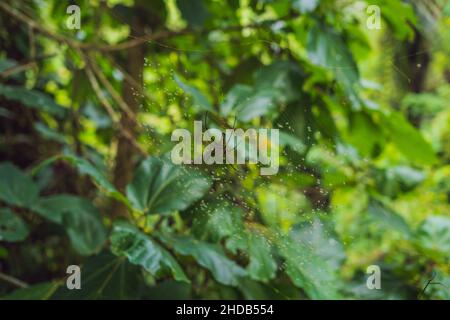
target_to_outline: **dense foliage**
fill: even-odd
[[[67,1],[0,1],[0,297],[15,299],[134,299],[183,298],[236,299],[450,299],[450,107],[450,5],[447,1],[381,0],[359,1],[335,0],[89,0],[70,1],[81,8],[80,29],[68,29]],[[194,120],[201,120],[205,128],[276,128],[280,130],[280,169],[275,176],[261,176],[258,165],[174,165],[170,160],[172,130],[179,128],[193,129]],[[80,264],[82,290],[66,289],[67,266]],[[382,290],[368,290],[366,268],[375,264],[381,268]],[[381,29],[368,28],[367,5],[377,5],[381,11]]]

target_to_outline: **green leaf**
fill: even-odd
[[[8,295],[2,298],[6,300],[47,300],[51,298],[51,297],[58,288],[60,283],[56,281],[46,282],[37,284],[29,287],[18,289],[14,291]]]
[[[211,186],[211,181],[207,178],[192,168],[188,170],[181,166],[174,165],[167,160],[154,157],[147,157],[140,165],[136,171],[132,182],[127,187],[127,196],[130,202],[135,209],[145,213],[154,214],[166,214],[176,210],[183,210],[202,197]]]
[[[236,115],[237,119],[243,122],[248,122],[257,117],[269,115],[274,112],[279,104],[286,104],[300,97],[300,89],[302,81],[301,75],[297,67],[292,63],[285,61],[276,61],[270,65],[262,68],[254,73],[254,87],[240,84],[233,86],[226,96],[220,107],[221,114],[226,116],[232,113]]]
[[[203,26],[206,19],[208,18],[209,14],[203,0],[176,0],[176,4],[181,12],[183,18],[187,21],[189,26],[196,28]]]
[[[260,91],[254,90],[247,86],[241,85],[236,85],[230,90],[221,106],[221,111],[223,115],[228,115],[234,112],[238,120],[244,122],[248,122],[257,117],[267,114],[276,110],[277,104],[276,99],[279,94],[277,90],[272,89],[258,90]]]
[[[55,102],[52,98],[41,92],[34,90],[28,89],[24,87],[18,86],[13,86],[0,84],[0,96],[3,96],[9,100],[17,101],[28,107],[47,112],[53,115],[57,116],[61,118],[66,114],[66,110]]]
[[[75,196],[62,194],[39,199],[33,210],[54,223],[60,224],[64,226],[74,248],[82,255],[89,255],[99,251],[103,245],[106,239],[106,231],[100,217],[98,210],[88,200]]]
[[[339,279],[335,271],[330,266],[327,261],[316,254],[313,249],[301,242],[298,242],[287,239],[280,239],[281,241],[278,247],[281,254],[285,259],[286,272],[296,286],[303,289],[310,299],[340,299],[341,297],[338,291],[339,285]]]
[[[374,147],[381,142],[383,138],[380,134],[380,128],[378,127],[367,113],[360,111],[351,113],[350,117],[350,132],[348,138],[346,139],[352,146],[356,147],[362,157],[368,157],[370,158],[373,153]]]
[[[343,245],[340,243],[330,225],[325,223],[320,218],[315,218],[312,222],[306,221],[295,225],[294,229],[291,236],[295,241],[297,243],[301,243],[309,248],[318,256],[327,262],[330,267],[336,270],[340,268],[346,256]]]
[[[398,39],[403,40],[407,39],[412,40],[414,36],[414,28],[417,24],[417,19],[416,15],[415,10],[420,11],[420,2],[414,5],[411,3],[401,1],[383,0],[371,0],[370,3],[372,5],[377,5],[381,8],[381,15],[386,21],[393,33]]]
[[[304,154],[306,150],[306,147],[302,140],[295,136],[287,132],[283,131],[279,131],[279,142],[281,146],[287,146],[291,148],[293,150],[300,154]]]
[[[293,101],[301,97],[301,87],[305,78],[297,65],[289,61],[277,60],[269,65],[261,68],[256,71],[253,76],[255,83],[255,91],[266,91],[275,90],[277,93],[275,97],[277,101],[285,104]]]
[[[0,241],[16,242],[25,240],[28,234],[28,228],[24,221],[18,216],[12,213],[10,209],[6,208],[0,208]]]
[[[247,270],[250,277],[255,280],[266,282],[275,277],[277,269],[277,264],[274,259],[272,252],[271,243],[261,234],[251,232],[248,237],[248,253],[250,261],[249,265],[247,266]]]
[[[84,299],[88,300],[97,299],[135,299],[139,298],[144,286],[144,280],[140,272],[139,268],[129,263],[125,257],[118,257],[108,252],[102,252],[101,254],[89,258],[83,265],[81,269],[81,289],[77,290],[69,290],[64,282],[52,297],[52,299]]]
[[[307,13],[311,12],[315,10],[319,4],[319,0],[294,0],[292,4],[292,7],[302,13]]]
[[[208,99],[201,91],[194,87],[185,83],[179,76],[175,74],[174,79],[181,89],[193,97],[194,101],[194,105],[199,108],[199,110],[214,112],[214,110],[211,104]]]
[[[323,67],[332,71],[338,81],[342,83],[351,101],[357,106],[359,106],[359,99],[355,90],[355,86],[359,81],[359,73],[357,65],[350,51],[341,36],[331,29],[323,25],[316,25],[309,31],[307,42],[307,48],[309,57],[312,63]]]
[[[244,227],[242,219],[243,213],[241,209],[237,207],[226,201],[219,201],[209,205],[207,214],[209,219],[206,229],[212,234],[216,235],[216,239],[222,239],[227,237],[232,236],[241,231]]]
[[[387,228],[391,228],[396,230],[400,232],[407,237],[411,236],[411,231],[408,225],[401,215],[399,215],[381,202],[373,198],[369,200],[368,210],[369,214],[371,214],[379,223],[383,225]]]
[[[17,66],[17,62],[13,60],[9,59],[0,59],[0,72],[4,72],[4,71],[16,66]]]
[[[62,144],[66,144],[67,146],[68,142],[67,139],[62,134],[55,130],[50,128],[43,123],[42,122],[38,122],[34,124],[34,128],[42,137],[46,139],[51,140],[58,142]]]
[[[220,106],[220,111],[222,115],[227,116],[231,114],[231,113],[236,107],[240,102],[244,100],[252,94],[252,89],[250,86],[238,84],[232,87],[227,94],[223,102]]]
[[[118,222],[114,224],[111,236],[111,250],[117,255],[125,255],[132,264],[139,265],[149,272],[154,276],[157,276],[162,270],[169,270],[172,274],[175,280],[187,282],[190,282],[179,265],[169,252],[156,243],[156,242],[132,225],[126,222]]]
[[[434,151],[431,146],[422,136],[419,131],[412,126],[399,112],[393,112],[384,117],[384,122],[389,132],[391,140],[400,151],[414,163],[425,164],[430,165],[436,163],[436,157]]]
[[[416,233],[415,243],[431,257],[438,260],[442,258],[450,260],[450,218],[443,216],[431,216],[426,218],[419,227]]]
[[[22,171],[12,164],[8,162],[0,163],[0,199],[9,204],[27,208],[32,206],[35,202],[37,200],[39,191],[37,186],[29,176],[25,175]]]
[[[395,167],[390,167],[383,170],[381,169],[373,169],[374,174],[377,184],[377,189],[384,195],[388,196],[393,197],[397,196],[401,192],[407,192],[411,190],[421,183],[425,178],[424,172],[420,171],[408,166],[393,166]]]
[[[199,241],[191,237],[185,236],[175,237],[177,236],[161,236],[161,238],[164,242],[173,247],[174,250],[181,255],[192,256],[197,262],[201,266],[211,271],[212,274],[217,281],[226,285],[236,286],[239,284],[240,278],[245,276],[246,274],[245,270],[227,257],[220,246]]]
[[[33,169],[33,175],[40,171],[44,167],[56,161],[60,160],[64,160],[69,162],[72,166],[76,167],[80,174],[85,174],[91,177],[100,188],[104,191],[110,196],[120,201],[129,207],[129,203],[126,197],[116,189],[96,167],[86,160],[82,158],[72,155],[58,155],[49,158],[40,163],[38,166]]]
[[[186,283],[172,280],[165,280],[165,281],[158,283],[155,285],[148,288],[145,292],[144,299],[155,300],[185,300],[192,299],[191,291],[193,291],[191,285]]]
[[[258,91],[253,94],[242,101],[235,107],[238,119],[243,122],[248,122],[257,117],[262,116],[275,111],[277,106],[276,102],[276,98],[279,92],[275,90],[265,90],[263,91]]]

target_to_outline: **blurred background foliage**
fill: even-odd
[[[450,217],[450,108],[450,5],[449,1],[383,0],[358,1],[344,0],[97,0],[87,1],[2,0],[0,10],[0,297],[15,299],[156,299],[160,298],[259,299],[449,299]],[[260,176],[257,165],[174,166],[166,158],[173,145],[169,138],[174,128],[192,129],[194,120],[202,120],[207,128],[280,128],[280,170],[276,176]],[[67,265],[82,265],[82,290],[66,290]],[[375,264],[381,266],[382,290],[369,290],[366,286],[366,267]],[[378,5],[381,10],[381,29],[367,29],[367,5]],[[81,29],[69,29],[67,7],[73,3],[81,8]]]

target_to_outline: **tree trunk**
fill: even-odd
[[[135,148],[126,137],[120,135],[118,141],[117,152],[115,161],[114,178],[114,184],[118,190],[124,192],[127,184],[131,181],[137,153]],[[142,84],[142,77],[144,62],[145,50],[144,46],[135,46],[127,49],[127,60],[125,70],[137,83]],[[140,88],[133,87],[127,80],[123,85],[123,99],[133,113],[137,114],[141,101]],[[120,122],[122,127],[130,133],[134,139],[137,135],[135,119],[130,118],[126,113],[123,113]],[[131,27],[131,35],[138,37],[144,35],[144,24],[138,15],[134,15]],[[125,206],[118,202],[114,202],[112,209],[112,217],[127,217],[127,210]]]

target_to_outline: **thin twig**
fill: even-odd
[[[138,144],[131,133],[121,126],[120,122],[113,108],[109,102],[104,95],[94,74],[89,65],[86,65],[86,73],[91,84],[98,98],[105,109],[109,115],[114,125],[127,140],[143,155],[147,154],[143,148]]]
[[[6,274],[0,272],[0,279],[5,281],[20,288],[25,288],[29,286],[28,284],[16,278]]]
[[[57,54],[55,53],[51,53],[53,54],[42,55],[44,56],[38,56],[31,60],[28,60],[18,65],[13,66],[7,69],[0,73],[0,78],[6,78],[17,73],[22,72],[34,66],[38,61],[53,57]]]
[[[85,62],[88,62],[92,70],[111,96],[116,102],[119,106],[129,117],[135,124],[136,120],[135,113],[129,108],[127,104],[120,96],[116,91],[95,62],[89,55],[84,55]]]

